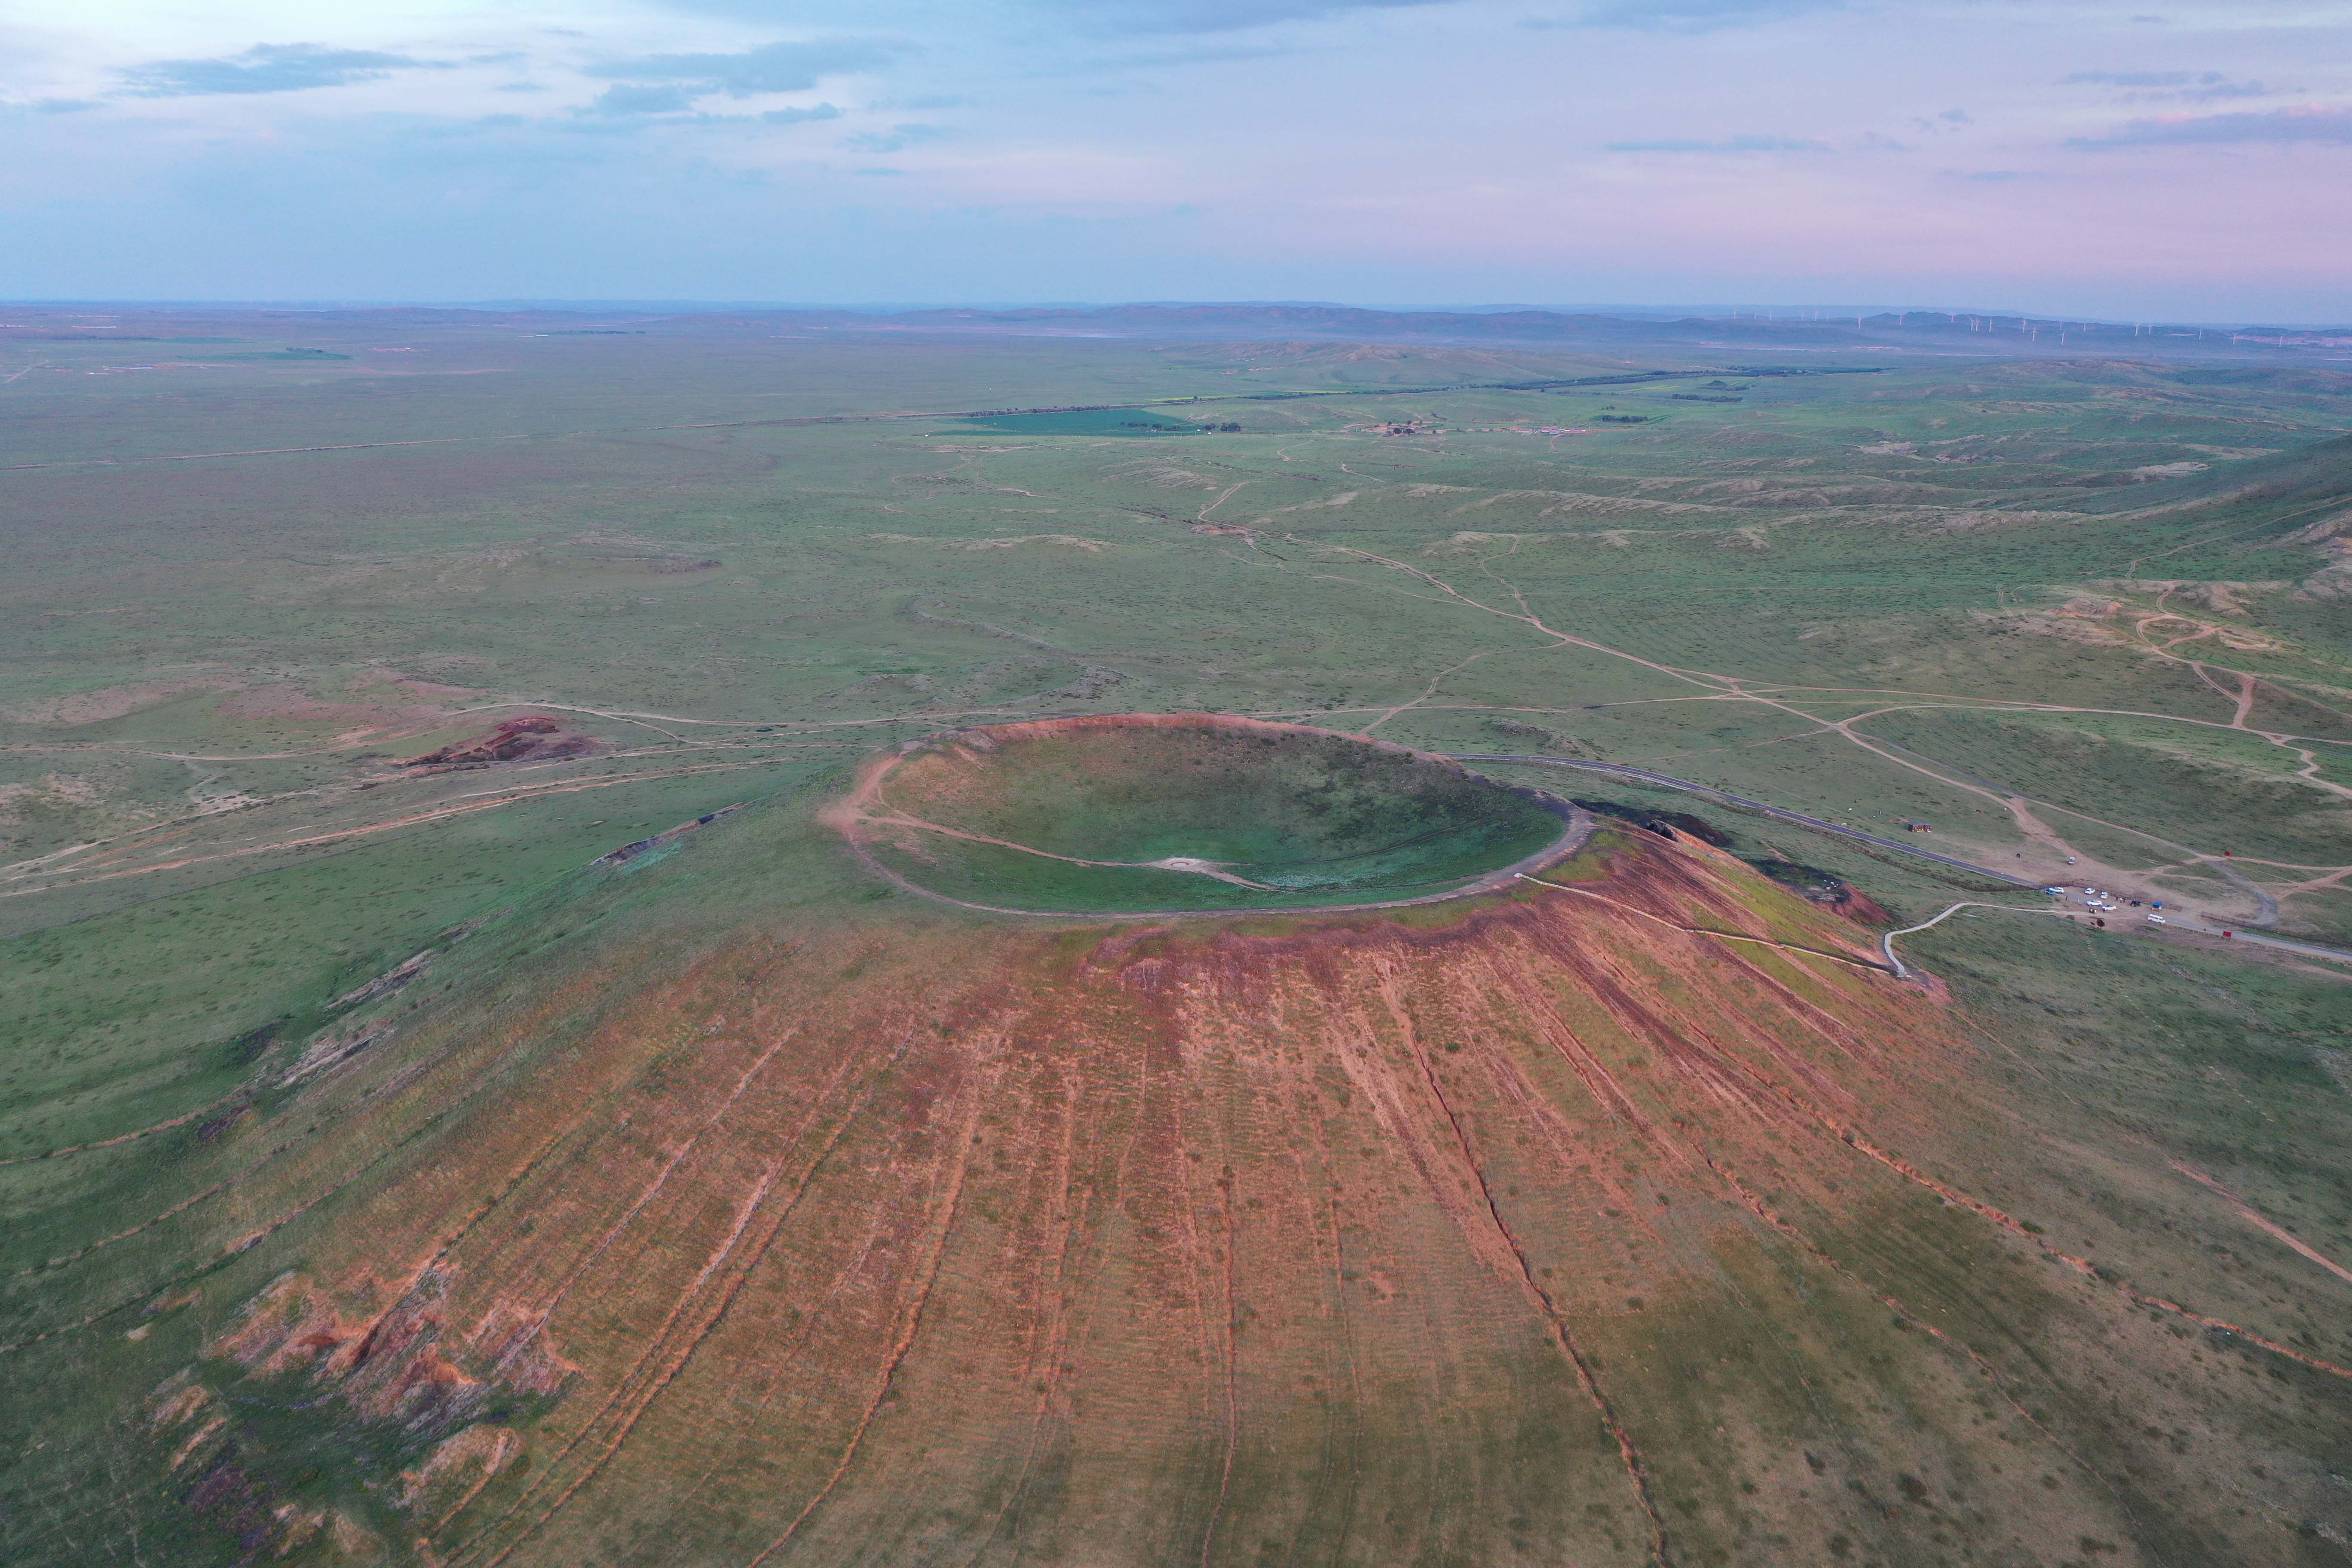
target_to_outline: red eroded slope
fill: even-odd
[[[2070,1267],[1970,1184],[1971,1160],[2010,1132],[1973,1079],[1974,1047],[1940,1001],[1875,970],[1853,929],[1706,847],[1612,829],[1551,888],[1391,917],[1013,929],[929,910],[755,922],[691,952],[619,942],[501,1004],[447,1008],[391,1052],[316,1091],[347,1119],[337,1139],[278,1160],[238,1194],[253,1247],[303,1237],[267,1290],[214,1303],[207,1359],[160,1391],[146,1417],[194,1516],[268,1547],[445,1564],[1739,1563],[2057,1561],[2092,1540],[2117,1562],[2165,1540],[2193,1558],[2204,1527],[2162,1499],[2189,1493],[2198,1458],[2116,1449],[2115,1390],[2154,1423],[2199,1398],[2171,1376],[2194,1351],[2126,1294]],[[295,1471],[342,1465],[342,1502]],[[332,1226],[289,1223],[327,1203]]]

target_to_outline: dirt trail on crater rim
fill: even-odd
[[[1298,914],[1424,904],[1508,888],[1515,877],[1565,858],[1591,835],[1592,819],[1562,798],[1471,773],[1454,760],[1361,736],[1226,715],[1174,712],[1041,720],[942,732],[868,760],[845,796],[823,814],[870,869],[908,892],[969,910],[1006,914],[1166,919],[1233,908],[1232,899],[1185,908],[1183,879],[1197,876],[1269,896],[1264,905]],[[1108,871],[1173,874],[1107,884],[1086,892],[1022,886],[1021,870],[960,879],[940,852],[944,844],[1000,848],[1017,856]],[[958,896],[948,889],[1039,895],[1045,908]],[[1021,840],[974,827],[1025,822]],[[1066,850],[1150,845],[1118,858]],[[1213,842],[1230,845],[1230,858],[1196,852]],[[892,788],[917,797],[913,807],[891,797]],[[1055,835],[1059,849],[1027,840]]]
[[[2246,1549],[2212,1468],[2286,1461],[2275,1423],[2340,1417],[2351,1382],[2231,1302],[2156,1294],[2042,1236],[2072,1199],[2015,1163],[2041,1147],[1940,994],[1874,971],[1864,932],[1706,846],[1603,825],[1540,885],[1404,910],[1009,924],[846,889],[877,886],[807,816],[743,812],[643,870],[586,872],[582,915],[679,889],[662,913],[604,925],[557,904],[465,978],[465,948],[436,966],[456,987],[404,1011],[399,1030],[190,1157],[246,1173],[173,1222],[202,1267],[151,1284],[147,1310],[61,1334],[32,1354],[146,1322],[165,1350],[123,1416],[124,1463],[165,1495],[175,1561],[551,1564],[1725,1563],[2074,1562],[2288,1562]],[[824,876],[828,856],[845,891],[790,904],[759,891]]]

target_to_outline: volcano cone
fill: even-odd
[[[2217,1409],[2242,1454],[2279,1463],[2262,1413],[2352,1374],[2248,1329],[2224,1340],[2084,1261],[2002,1194],[2021,1127],[1978,1041],[1935,991],[1897,982],[1858,929],[1707,845],[1603,824],[1537,880],[1403,909],[1110,919],[1190,888],[1200,900],[1257,891],[1193,871],[1085,865],[1086,879],[1026,866],[1191,856],[1293,898],[1462,888],[1557,844],[1564,820],[1545,803],[1360,741],[1177,720],[1122,766],[1135,724],[1004,730],[875,763],[824,822],[792,799],[733,813],[625,862],[609,858],[441,951],[410,989],[361,1003],[215,1130],[152,1144],[155,1218],[92,1251],[113,1302],[16,1334],[12,1375],[89,1377],[120,1405],[106,1459],[156,1562],[400,1563],[454,1568],[1336,1564],[2024,1563],[2089,1551],[2225,1563],[2233,1546],[2192,1482]],[[1115,907],[1040,921],[971,913],[880,878],[858,851],[911,882]],[[1168,778],[1223,798],[1185,816]]]

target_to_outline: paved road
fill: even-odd
[[[1891,839],[1733,795],[1717,788],[1624,764],[1557,757],[1499,753],[1448,753],[1453,760],[1466,762],[1498,762],[1553,765],[1632,780],[1707,797],[1810,828],[1956,868],[2010,886],[2039,889],[2043,884],[1920,847],[1916,844]]]
[[[2251,931],[2242,927],[2221,928],[2197,923],[2185,917],[2174,916],[2168,919],[2167,929],[2186,931],[2215,937],[2228,936],[2232,940],[2310,956],[2352,963],[2352,952]]]
[[[2314,944],[2253,933],[2236,927],[2225,929],[2208,926],[2175,913],[2160,926],[2152,921],[2137,928],[2126,923],[2109,929],[2117,934],[2137,929],[2149,931],[2189,931],[2342,963],[2352,963],[2352,952]],[[2056,915],[2074,920],[2078,912],[2062,908],[2034,909],[1972,901],[1955,903],[1927,921],[1882,934],[1879,947],[1898,977],[1908,977],[1910,972],[1894,951],[1893,939],[1933,927],[1958,911],[1968,909],[1992,909],[2014,913]]]
[[[1628,765],[1575,759],[1502,753],[1449,753],[1453,760],[1466,762],[1503,762],[1545,764],[1626,778],[1711,798],[1811,828],[1947,865],[2019,888],[2038,889],[2043,885],[1917,847],[1735,795],[1717,788]],[[2352,963],[2352,952],[2253,932],[2241,927],[2227,928],[2231,940],[2314,957]],[[2014,906],[1956,904],[1923,925],[1888,933],[1889,938],[1925,929],[1960,909],[1973,907],[1999,908],[2029,913],[2066,913],[2062,910],[2021,910]],[[2186,916],[2174,915],[2163,928],[2217,937],[2224,936],[2224,929],[2198,923]],[[1881,939],[1888,961],[1900,974],[1904,971],[1888,941]]]

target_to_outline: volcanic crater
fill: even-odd
[[[1493,890],[1568,853],[1591,832],[1591,820],[1564,800],[1483,777],[1447,759],[1393,744],[1309,728],[1202,713],[1099,715],[960,731],[909,744],[868,764],[834,818],[869,866],[909,891],[972,908],[1015,913],[1131,914],[1388,907]]]

